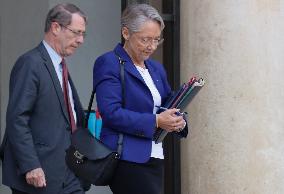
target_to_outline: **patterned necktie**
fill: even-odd
[[[63,72],[62,71],[63,79],[63,87],[64,101],[68,111],[69,119],[70,120],[72,133],[76,130],[76,126],[74,117],[71,105],[69,96],[68,81],[68,70],[64,59],[62,59],[62,63],[61,61]]]

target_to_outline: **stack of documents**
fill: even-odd
[[[158,113],[162,112],[166,109],[175,108],[180,109],[180,111],[183,111],[196,95],[204,85],[206,83],[205,82],[202,78],[198,79],[196,77],[192,77],[189,81],[190,82],[182,84],[180,88],[175,92],[172,93],[172,94],[165,103],[162,108],[161,108],[156,112]],[[155,143],[159,143],[163,141],[168,132],[167,131],[160,128],[158,129],[157,129],[154,135],[154,139]]]

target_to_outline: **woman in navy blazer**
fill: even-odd
[[[176,116],[177,109],[170,109],[158,114],[156,106],[160,106],[167,98],[170,94],[171,90],[167,80],[166,72],[161,64],[150,59],[150,55],[155,51],[158,45],[162,43],[161,34],[164,27],[164,22],[156,9],[146,4],[129,5],[123,13],[121,21],[122,27],[122,34],[125,44],[118,44],[113,51],[104,54],[97,59],[94,66],[94,89],[96,93],[97,104],[103,120],[103,125],[101,135],[101,140],[115,151],[117,148],[118,136],[119,132],[123,134],[123,149],[120,162],[110,187],[114,194],[158,194],[162,192],[164,171],[163,160],[163,151],[162,144],[155,144],[153,141],[153,136],[157,128],[159,127],[170,132],[183,132],[180,134],[187,134],[187,128],[186,123],[182,116]],[[124,85],[125,91],[123,97],[120,73],[120,66],[118,57],[122,58],[124,65]],[[124,106],[121,105],[124,99]]]

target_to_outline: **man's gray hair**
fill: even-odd
[[[64,4],[59,4],[54,7],[48,12],[45,23],[45,27],[44,31],[47,32],[50,30],[51,24],[52,22],[56,22],[60,24],[61,25],[66,26],[70,24],[72,19],[72,14],[76,13],[80,15],[85,21],[85,23],[87,22],[87,18],[85,14],[79,8],[73,4],[67,3],[62,3]]]
[[[161,28],[161,30],[163,30],[165,26],[162,18],[158,12],[155,8],[147,4],[133,4],[131,5],[130,5],[123,11],[121,19],[121,27],[126,27],[130,32],[131,33],[138,32],[143,24],[148,21],[155,21],[159,23]]]

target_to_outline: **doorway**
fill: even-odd
[[[180,31],[180,20],[179,16],[180,4],[180,0],[122,0],[121,3],[122,11],[128,5],[134,3],[146,3],[151,5],[157,9],[161,14],[163,18],[165,24],[165,28],[163,32],[163,36],[164,40],[163,44],[160,46],[152,57],[156,60],[161,62],[164,66],[167,72],[169,82],[173,90],[177,90],[180,85]],[[181,194],[180,157],[180,142],[179,138],[169,133],[165,139],[163,145],[164,149],[165,161],[165,169],[164,190],[164,194]]]

